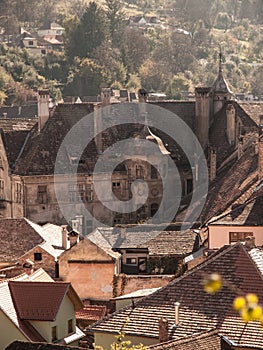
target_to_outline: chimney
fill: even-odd
[[[216,161],[217,156],[216,154],[216,150],[212,148],[210,148],[210,176],[210,180],[211,182],[214,178],[215,180],[216,174],[216,165],[217,159]]]
[[[195,127],[196,135],[203,149],[207,146],[209,139],[209,135],[210,113],[210,106],[211,104],[210,99],[211,101],[210,94],[210,88],[206,87],[198,87],[196,88],[195,89],[195,96],[196,100],[195,105]]]
[[[245,247],[249,249],[255,248],[255,237],[251,236],[249,236],[245,238]]]
[[[111,88],[102,88],[101,91],[101,101],[102,107],[104,107],[110,105],[111,92]]]
[[[179,302],[175,302],[174,307],[175,305],[175,325],[178,326],[179,324],[179,310],[180,304]]]
[[[61,226],[62,232],[62,247],[66,250],[70,248],[70,241],[68,235],[67,227],[68,226],[65,225]]]
[[[147,102],[147,98],[148,94],[146,90],[144,89],[139,89],[138,92],[138,96],[139,102],[147,103],[145,102]]]
[[[49,92],[47,89],[43,89],[38,91],[38,95],[37,99],[38,103],[38,131],[40,132],[43,128],[45,124],[49,118],[50,114],[49,113],[49,98],[50,100]]]
[[[258,178],[261,182],[263,179],[263,135],[260,135],[258,142]]]
[[[159,341],[160,343],[165,342],[169,340],[169,334],[168,332],[169,328],[169,324],[167,319],[162,317],[159,321]]]
[[[230,145],[234,144],[235,142],[235,109],[233,105],[232,104],[228,104],[226,109],[227,123],[227,138]]]

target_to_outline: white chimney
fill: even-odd
[[[49,91],[45,89],[38,91],[38,131],[40,132],[43,128],[45,124],[49,118],[50,114],[49,113],[49,100],[50,98]]]
[[[66,250],[70,248],[70,241],[68,235],[67,227],[68,226],[65,225],[61,226],[62,232],[62,247]]]
[[[175,325],[178,326],[179,322],[179,310],[180,304],[179,302],[175,302],[174,307],[175,305]]]

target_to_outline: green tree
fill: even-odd
[[[87,57],[92,58],[94,55],[94,50],[104,42],[108,37],[108,29],[105,11],[99,6],[94,2],[90,2],[85,12],[79,22],[76,17],[72,18],[65,22],[66,27],[65,36],[65,46],[66,54],[71,63],[74,59],[74,57],[78,57],[82,58]]]
[[[109,24],[109,29],[113,45],[117,47],[120,41],[127,22],[126,17],[126,15],[124,11],[124,4],[122,1],[118,0],[106,0],[106,14]]]

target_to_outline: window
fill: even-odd
[[[3,163],[3,159],[1,155],[0,156],[0,168],[4,169]]]
[[[34,253],[34,260],[37,261],[41,261],[42,259],[42,253]]]
[[[234,243],[240,241],[244,241],[245,239],[245,238],[249,237],[253,237],[253,232],[229,232],[229,243]]]
[[[143,167],[141,165],[137,165],[136,168],[136,178],[139,179],[143,179],[144,177]]]
[[[112,187],[116,188],[120,187],[120,182],[113,182],[112,185]]]
[[[73,320],[71,319],[69,320],[68,321],[68,334],[73,333]]]
[[[86,200],[88,201],[92,201],[93,199],[93,191],[92,186],[91,184],[87,184],[86,189]]]
[[[77,184],[69,184],[68,190],[69,192],[69,198],[70,202],[79,202],[85,199],[86,195],[86,187],[85,183],[79,183]]]
[[[157,179],[158,177],[158,171],[156,167],[152,165],[151,166],[151,179]]]
[[[147,258],[139,258],[138,261],[138,266],[139,272],[146,272],[147,266]]]
[[[52,328],[52,342],[56,341],[57,339],[57,328],[58,327],[54,326]]]
[[[126,258],[126,264],[136,265],[137,263],[137,259],[135,258]]]
[[[33,41],[29,41],[28,44],[29,46],[33,46],[34,44],[34,42]]]
[[[41,204],[46,204],[47,202],[47,186],[38,186],[38,195],[37,193],[38,203]]]
[[[42,49],[41,52],[41,54],[45,55],[46,54],[46,50],[44,49]]]
[[[18,203],[22,203],[22,185],[19,183],[15,183],[15,202]]]

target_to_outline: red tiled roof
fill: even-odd
[[[158,338],[158,323],[161,317],[165,317],[169,323],[169,339],[178,340],[184,337],[211,331],[216,328],[224,335],[239,345],[245,345],[263,347],[263,335],[262,328],[259,322],[244,323],[232,306],[234,296],[251,292],[258,295],[261,304],[263,300],[263,281],[262,276],[251,258],[242,244],[238,243],[236,245],[225,247],[192,270],[149,296],[136,303],[135,307],[129,306],[109,316],[106,320],[100,321],[87,329],[94,332],[111,333],[118,333],[125,324],[125,334],[130,335],[151,338]],[[233,289],[226,284],[218,293],[211,295],[204,292],[202,282],[203,278],[213,272],[217,272],[228,282],[237,288]],[[179,326],[175,327],[174,302],[180,302],[179,312],[180,316]]]
[[[101,305],[89,305],[91,306],[86,306],[82,309],[76,312],[76,319],[79,320],[96,321],[101,320],[106,314],[106,310],[107,312],[106,306]]]
[[[51,321],[55,320],[57,314],[61,305],[62,301],[69,289],[70,283],[60,282],[24,282],[10,281],[9,286],[11,293],[14,305],[19,318],[22,320],[34,320]]]

